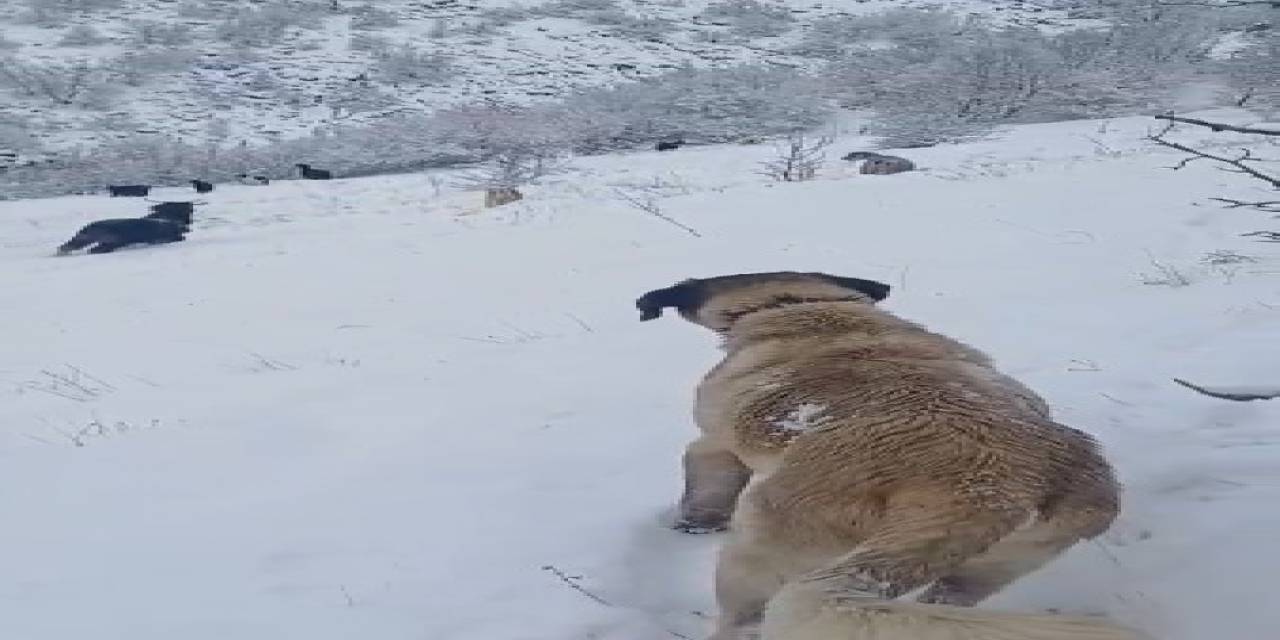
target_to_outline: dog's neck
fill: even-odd
[[[848,296],[811,298],[784,296],[754,305],[726,309],[719,314],[725,320],[725,327],[719,331],[726,343],[726,348],[752,341],[783,338],[807,338],[849,333],[880,334],[896,331],[919,329],[914,325],[877,308],[863,296]]]

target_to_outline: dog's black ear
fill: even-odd
[[[891,289],[890,285],[876,281],[858,278],[833,276],[829,276],[831,280],[843,287],[857,291],[869,297],[874,301],[878,302],[883,300],[888,297]]]
[[[636,307],[641,312],[640,321],[646,321],[656,319],[662,315],[664,309],[670,307],[680,309],[686,309],[696,307],[701,296],[695,283],[687,282],[666,288],[649,291],[636,300]]]

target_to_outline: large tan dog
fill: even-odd
[[[874,281],[812,273],[777,272],[694,279],[647,293],[636,301],[645,321],[673,307],[686,319],[722,334],[727,355],[704,379],[697,391],[695,417],[702,434],[684,454],[685,482],[677,528],[692,532],[732,529],[715,573],[720,622],[712,640],[1133,640],[1144,636],[1095,618],[1005,613],[969,608],[1078,543],[1106,531],[1118,512],[1118,484],[1089,435],[1054,422],[1045,403],[1033,392],[995,370],[983,353],[876,308],[891,287]],[[899,596],[927,587],[916,603],[896,601]]]

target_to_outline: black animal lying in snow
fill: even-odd
[[[242,173],[235,176],[236,180],[241,184],[252,186],[267,186],[270,182],[268,177],[260,175],[250,175]]]
[[[88,252],[95,254],[109,253],[123,247],[135,244],[159,244],[183,241],[189,229],[188,225],[151,217],[131,219],[109,219],[92,222],[82,228],[68,241],[58,248],[58,254],[63,255],[93,245]]]
[[[332,178],[332,175],[330,171],[322,169],[313,169],[310,165],[302,163],[295,165],[300,169],[302,177],[305,179],[314,180],[328,180]]]
[[[142,218],[110,219],[92,222],[78,231],[73,238],[58,248],[58,254],[63,255],[93,245],[88,253],[109,253],[119,248],[134,244],[157,244],[184,241],[192,223],[195,206],[204,202],[181,201],[151,202],[156,202],[149,207],[151,212]]]
[[[108,189],[110,197],[146,197],[149,193],[150,185],[109,185]]]

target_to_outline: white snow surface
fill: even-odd
[[[923,170],[894,176],[864,176],[836,160],[812,183],[772,184],[754,171],[769,147],[707,147],[590,158],[510,206],[482,211],[479,194],[436,190],[429,175],[408,175],[320,182],[282,181],[265,188],[219,185],[187,242],[95,256],[52,257],[53,249],[89,219],[145,213],[137,199],[96,196],[0,202],[0,515],[0,638],[7,640],[413,640],[640,640],[705,636],[714,612],[710,575],[719,535],[689,536],[663,527],[680,486],[680,452],[694,433],[689,413],[695,383],[718,358],[714,335],[673,317],[641,324],[633,299],[687,277],[776,269],[817,270],[882,280],[895,286],[885,308],[992,353],[1001,367],[1047,397],[1060,421],[1097,434],[1127,485],[1124,512],[1116,527],[984,604],[994,608],[1105,613],[1167,640],[1261,640],[1280,627],[1273,586],[1280,569],[1280,402],[1234,403],[1195,394],[1170,379],[1273,382],[1280,364],[1280,261],[1276,246],[1239,237],[1271,222],[1258,214],[1221,208],[1206,198],[1242,195],[1241,178],[1197,163],[1175,173],[1176,156],[1141,141],[1150,119],[1025,126],[983,143],[905,151]],[[698,238],[609,195],[648,187],[665,214],[701,232]],[[1257,258],[1234,265],[1203,265],[1204,254],[1227,249]],[[1186,276],[1186,286],[1160,285],[1155,261]],[[191,199],[191,192],[172,188],[156,199]],[[835,157],[865,142],[844,138]],[[550,567],[605,603],[572,589]]]

